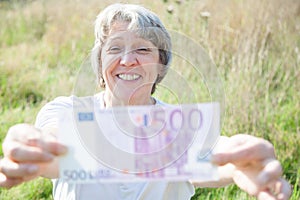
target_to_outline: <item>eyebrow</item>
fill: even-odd
[[[142,41],[142,43],[145,42],[150,44],[154,46],[151,48],[157,48],[152,42],[148,40],[141,37],[137,37],[134,42],[136,44],[138,43],[139,45]],[[108,37],[106,43],[107,44],[109,45],[116,40],[121,40],[125,39],[121,36],[110,36],[112,37]],[[148,44],[145,46],[149,46]]]

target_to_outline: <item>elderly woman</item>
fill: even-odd
[[[53,179],[54,199],[190,199],[194,192],[194,186],[207,187],[219,187],[234,183],[244,191],[261,199],[288,199],[290,192],[289,184],[281,177],[281,166],[275,156],[273,147],[268,141],[248,135],[239,135],[228,138],[226,143],[220,142],[221,151],[212,157],[212,161],[218,166],[220,174],[220,180],[215,182],[170,182],[162,181],[158,182],[78,184],[70,184],[58,178],[58,157],[66,152],[68,148],[57,141],[56,136],[58,126],[59,110],[68,107],[72,107],[72,102],[78,97],[60,97],[44,106],[38,115],[35,126],[24,124],[16,125],[10,128],[3,144],[4,157],[0,164],[0,185],[4,187],[10,187],[35,178],[41,176]],[[92,51],[92,61],[99,83],[104,89],[104,91],[89,98],[102,108],[117,106],[164,104],[158,100],[152,97],[156,86],[165,76],[171,56],[171,46],[170,37],[164,26],[155,14],[140,6],[124,4],[113,4],[102,11],[97,18],[95,26],[95,45]]]

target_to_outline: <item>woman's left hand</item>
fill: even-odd
[[[282,166],[276,158],[273,145],[269,142],[261,138],[259,138],[249,135],[241,134],[230,137],[227,142],[219,147],[218,153],[214,154],[212,158],[213,163],[220,166],[232,165],[232,178],[236,185],[249,194],[255,196],[259,199],[282,200],[289,199],[291,193],[291,189],[289,184],[286,180],[282,178]]]

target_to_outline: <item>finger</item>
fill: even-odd
[[[51,136],[47,137],[49,136],[46,137],[42,139],[38,138],[34,138],[27,140],[27,144],[34,147],[38,147],[47,152],[59,156],[57,155],[62,155],[66,153],[67,151],[67,147],[64,145],[60,143],[55,139]]]
[[[267,199],[274,200],[272,199],[279,200],[288,200],[291,195],[291,188],[289,183],[285,180],[281,178],[280,178],[271,185],[268,189],[261,191],[258,195],[258,199],[263,200]]]
[[[241,189],[245,191],[249,194],[255,196],[257,195],[259,191],[256,184],[255,185],[255,181],[251,180],[253,179],[252,173],[251,175],[252,172],[245,173],[245,172],[238,170],[236,170],[233,175],[233,179],[236,185]]]
[[[292,193],[291,185],[284,179],[281,178],[280,181],[281,185],[280,183],[280,192],[278,194],[278,199],[283,200],[288,200]]]
[[[8,137],[6,139],[3,144],[5,147],[10,146],[10,142],[14,141],[19,143],[24,144],[31,146],[39,147],[44,150],[55,155],[60,155],[65,154],[67,150],[66,146],[63,145],[58,142],[56,136],[55,132],[56,134],[57,129],[53,128],[47,128],[43,129],[43,132],[40,130],[30,125],[26,124],[20,124],[11,128],[8,133]]]
[[[39,169],[38,165],[32,164],[21,164],[13,162],[10,160],[6,159],[2,159],[0,165],[0,169],[1,173],[10,178],[21,178],[25,176],[32,176],[38,173]]]
[[[281,165],[278,160],[274,159],[268,159],[263,162],[263,164],[264,166],[257,178],[258,185],[260,185],[260,187],[265,187],[271,183],[277,180],[282,174],[282,169]]]
[[[8,139],[8,141],[12,140],[13,141],[18,141],[22,142],[27,141],[27,139],[33,138],[37,138],[41,135],[41,131],[33,126],[28,124],[19,124],[12,126],[8,131],[6,138],[4,141],[4,144]]]
[[[51,161],[54,157],[51,153],[49,153],[38,147],[28,146],[15,142],[10,142],[9,145],[5,144],[5,149],[6,149],[4,153],[6,157],[10,158],[12,160],[18,162],[47,162]]]
[[[65,154],[67,151],[67,147],[64,145],[55,141],[48,141],[43,143],[44,144],[42,148],[48,152],[49,152],[53,154],[58,156],[61,155]]]
[[[229,163],[233,163],[239,165],[244,165],[250,162],[258,161],[259,160],[263,160],[266,158],[273,158],[275,157],[274,150],[273,146],[268,142],[264,140],[256,139],[254,141],[250,141],[245,143],[242,145],[235,146],[226,152],[221,152],[217,153],[212,156],[212,162],[218,165],[223,165]]]
[[[257,198],[260,200],[278,200],[274,195],[267,191],[263,191],[259,193]]]
[[[273,188],[270,188],[270,192],[271,190],[275,196],[276,196],[278,200],[285,200],[289,199],[289,198],[291,194],[291,187],[289,183],[284,179],[283,178],[279,178],[275,183],[273,186]]]
[[[4,175],[1,172],[0,175],[0,187],[9,188],[10,188],[17,185],[21,184],[24,181],[20,178],[8,178]]]

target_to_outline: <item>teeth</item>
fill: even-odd
[[[127,81],[136,80],[140,77],[140,75],[134,74],[119,74],[118,77],[123,80],[129,80]]]

